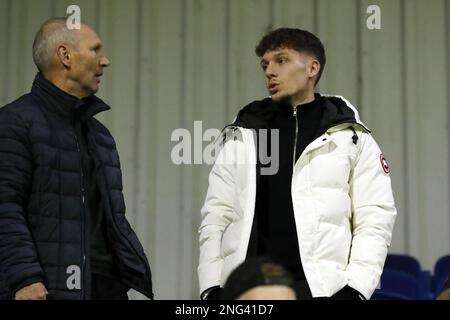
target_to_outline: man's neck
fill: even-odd
[[[308,103],[314,101],[315,97],[314,94],[314,90],[307,90],[309,91],[305,92],[304,93],[292,98],[291,101],[291,105],[294,107],[300,106]]]
[[[63,91],[71,95],[79,98],[80,99],[84,97],[81,93],[77,92],[77,91],[73,85],[72,81],[69,80],[62,77],[54,74],[50,72],[42,75],[51,82],[57,87]]]

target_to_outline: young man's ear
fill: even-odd
[[[321,66],[319,61],[315,59],[311,59],[311,61],[309,69],[309,75],[311,78],[314,77],[319,73]]]
[[[63,44],[61,45],[59,45],[57,49],[57,57],[60,62],[67,68],[70,68],[71,64],[71,52],[69,47]]]

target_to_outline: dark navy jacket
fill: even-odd
[[[125,217],[125,207],[122,189],[122,176],[119,159],[114,139],[106,128],[92,116],[110,108],[103,101],[93,95],[80,101],[84,110],[81,115],[74,112],[64,112],[44,98],[49,96],[48,90],[59,90],[38,74],[29,93],[0,109],[0,298],[12,298],[16,291],[32,283],[42,281],[49,292],[48,299],[90,299],[90,277],[88,217],[86,217],[83,177],[79,140],[74,127],[82,121],[87,129],[87,139],[93,155],[96,169],[95,173],[106,225],[107,242],[112,250],[114,264],[121,282],[153,299],[150,267],[141,244]],[[73,286],[73,268],[80,270],[80,289]]]

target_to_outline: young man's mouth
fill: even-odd
[[[270,84],[269,82],[268,88],[268,92],[269,90],[270,94],[274,94],[278,92],[279,90],[279,85],[282,83],[278,82],[271,82]]]

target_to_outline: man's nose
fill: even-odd
[[[269,79],[270,79],[275,76],[275,71],[273,66],[270,62],[266,67],[265,72],[265,76]]]
[[[100,63],[102,67],[106,67],[110,65],[110,60],[105,56],[103,56],[100,61]]]

